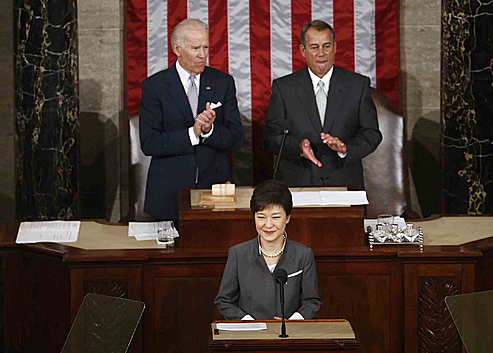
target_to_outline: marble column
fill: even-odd
[[[14,80],[15,94],[17,218],[45,220],[56,219],[76,219],[79,213],[78,148],[79,123],[78,118],[78,93],[76,0],[14,0],[15,38],[15,75]]]
[[[441,106],[442,128],[443,176],[442,200],[444,212],[456,214],[493,214],[493,51],[493,3],[474,0],[442,0],[442,87]]]
[[[0,169],[2,173],[0,180],[0,224],[12,222],[15,218],[15,184],[14,161],[14,124],[13,113],[14,109],[13,88],[14,83],[13,76],[14,67],[13,52],[13,34],[14,30],[13,19],[13,4],[9,1],[4,1],[0,3],[0,36],[0,60],[1,64],[0,69],[0,110]]]

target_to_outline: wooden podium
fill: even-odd
[[[181,236],[179,246],[185,248],[218,249],[227,249],[232,246],[251,239],[257,235],[255,228],[253,216],[248,206],[254,187],[238,187],[236,191],[236,206],[204,207],[199,206],[200,195],[207,189],[179,189],[180,198],[179,203],[180,232]],[[293,207],[290,221],[286,229],[290,239],[300,242],[314,249],[326,249],[336,246],[360,246],[365,245],[364,225],[364,206],[346,206],[342,205],[335,207]],[[347,190],[347,187],[305,187],[303,188],[289,188],[292,191]]]
[[[210,352],[280,352],[329,352],[336,351],[355,352],[360,346],[350,324],[347,320],[298,320],[286,321],[286,331],[289,337],[285,338],[279,338],[281,322],[276,320],[264,320],[262,321],[215,321],[211,324],[212,328],[211,333],[212,337],[208,347]],[[217,323],[232,323],[237,322],[243,323],[254,322],[265,322],[267,325],[267,330],[255,331],[225,331],[216,329]]]

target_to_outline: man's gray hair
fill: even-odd
[[[305,48],[306,42],[306,33],[308,29],[313,27],[314,28],[318,31],[322,31],[326,29],[329,29],[331,33],[332,37],[332,41],[335,42],[336,40],[336,36],[333,27],[324,21],[320,20],[314,20],[304,25],[300,33],[300,39],[301,43]]]
[[[171,44],[173,47],[176,42],[179,47],[183,47],[184,43],[184,34],[186,30],[202,30],[206,32],[208,31],[208,26],[203,22],[197,19],[185,19],[175,26],[171,36]]]

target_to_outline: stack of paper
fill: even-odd
[[[299,192],[293,192],[293,206],[319,206],[342,205],[365,205],[369,203],[366,196],[366,191],[301,191]]]
[[[77,242],[81,221],[43,221],[41,222],[22,222],[20,225],[17,237],[16,243],[27,243],[50,242]]]
[[[246,323],[217,323],[216,326],[217,329],[227,331],[252,331],[264,330],[268,329],[266,323],[250,323],[244,322]]]
[[[135,237],[135,239],[139,241],[144,240],[153,240],[158,238],[158,231],[160,222],[129,222],[128,233],[129,236]],[[179,236],[178,232],[173,226],[174,236],[175,238]]]

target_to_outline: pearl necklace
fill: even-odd
[[[259,241],[259,252],[265,256],[270,258],[274,258],[277,257],[283,253],[285,246],[286,242],[286,238],[285,234],[282,234],[283,238],[284,238],[282,248],[277,252],[273,254],[267,254],[262,248],[260,244],[260,238]]]

